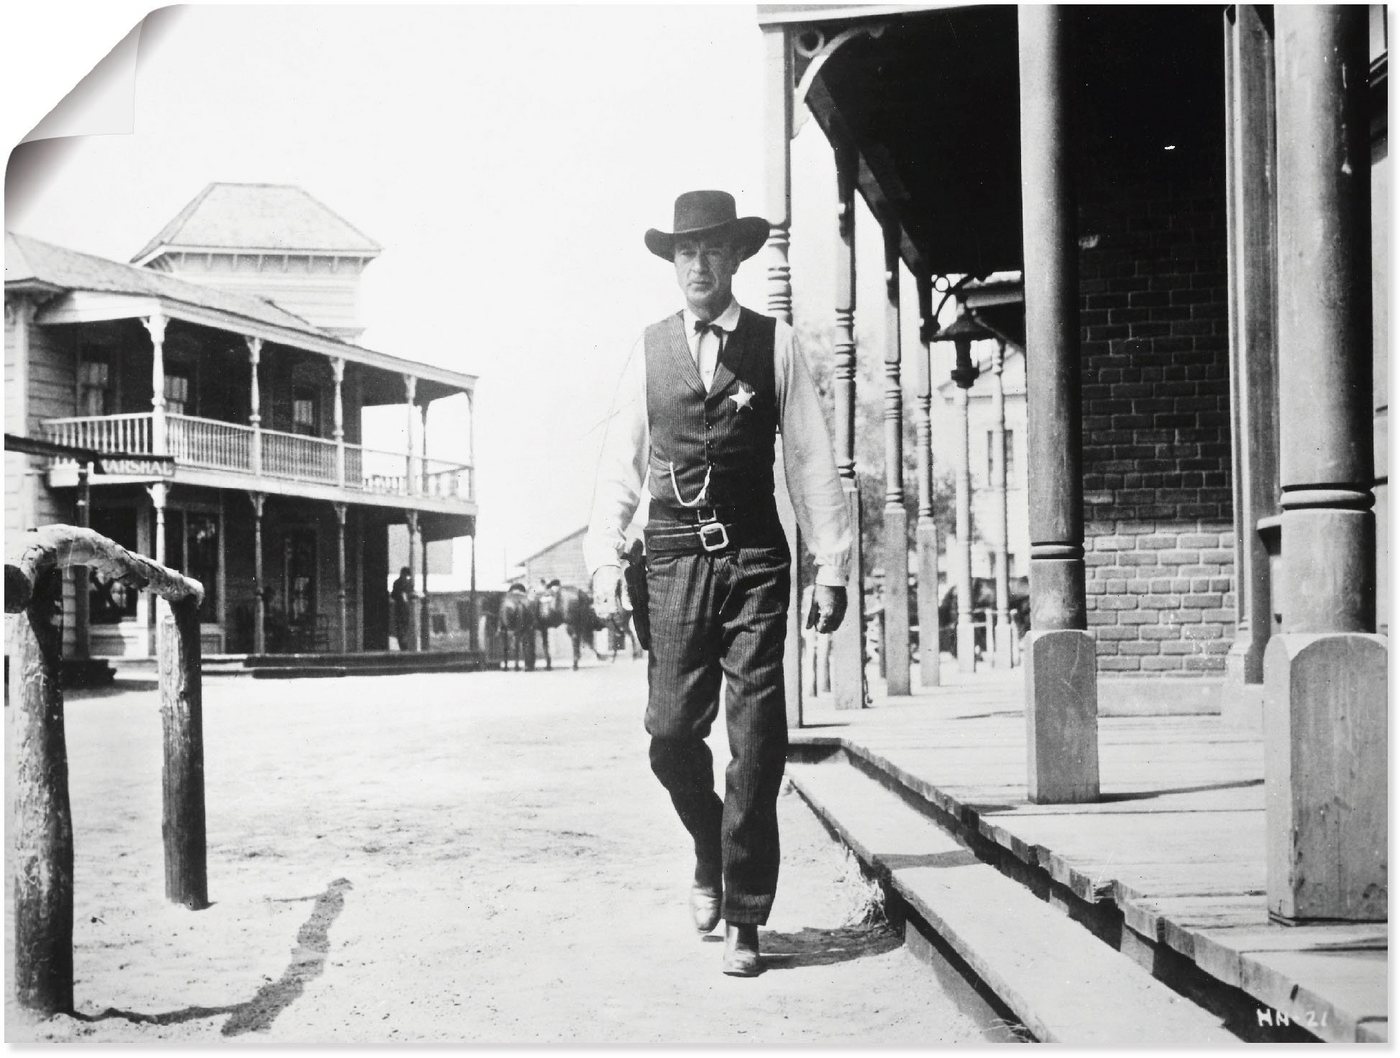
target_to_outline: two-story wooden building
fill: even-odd
[[[474,377],[359,346],[356,298],[361,270],[380,253],[377,245],[298,187],[212,183],[127,265],[7,232],[5,249],[5,431],[111,454],[91,477],[91,526],[114,540],[196,577],[206,586],[203,645],[206,653],[385,650],[389,626],[387,529],[406,524],[416,571],[427,541],[474,535],[477,511],[473,474]],[[145,595],[93,580],[86,615],[67,590],[66,649],[78,655],[143,657],[153,652],[153,619]],[[77,466],[6,451],[5,530],[10,536],[32,526],[76,520]],[[365,443],[361,411],[383,405],[402,405],[408,444],[396,452]],[[461,427],[453,452],[426,452],[429,415]]]

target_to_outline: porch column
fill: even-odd
[[[849,575],[847,580],[848,612],[842,624],[831,637],[829,664],[835,709],[863,709],[865,701],[863,545],[861,500],[855,466],[856,362],[854,319],[856,305],[855,190],[858,156],[854,150],[839,145],[835,149],[837,184],[837,258],[835,271],[834,388],[835,423],[834,438],[836,464],[853,533]]]
[[[428,593],[428,562],[427,541],[423,541],[421,554],[420,605],[421,648],[425,650],[429,649],[431,634],[430,608]],[[428,415],[428,401],[418,404],[421,423],[420,438],[420,475],[424,493],[433,491],[429,479],[427,419]]]
[[[764,214],[771,225],[766,245],[768,314],[792,324],[791,272],[788,257],[791,221],[791,141],[793,134],[793,53],[791,36],[784,26],[764,28],[765,68],[764,100],[765,188]],[[784,681],[788,726],[797,728],[802,724],[801,652],[803,616],[800,604],[802,592],[800,555],[803,543],[791,505],[779,500],[779,515],[794,559],[784,657]]]
[[[154,531],[152,543],[152,559],[161,566],[166,565],[166,503],[168,496],[168,485],[163,482],[155,482],[145,487],[151,499],[154,513]],[[159,608],[154,606],[154,595],[150,604],[156,615],[155,620],[150,629],[150,654],[154,656],[158,655],[162,623],[159,617]]]
[[[1078,276],[1077,201],[1072,179],[1071,58],[1066,21],[1074,15],[1056,6],[1019,6],[1020,118],[1028,418],[1027,446],[1029,507],[1032,512],[1030,566],[1032,629],[1024,640],[1029,799],[1035,803],[1088,802],[1099,796],[1095,643],[1086,622],[1083,528]]]
[[[6,425],[10,432],[27,437],[30,433],[28,420],[29,404],[29,392],[28,388],[30,336],[34,318],[38,307],[36,301],[29,297],[19,296],[5,301],[5,311],[13,326],[14,366],[13,386],[15,414],[13,424],[7,420]],[[32,519],[25,519],[22,524],[25,529],[32,527]],[[28,475],[20,488],[28,490]],[[25,463],[27,469],[28,463],[27,457]]]
[[[347,566],[346,535],[347,503],[335,502],[333,506],[337,522],[337,584],[339,647],[340,653],[348,653],[350,649],[347,596]]]
[[[1256,726],[1261,723],[1265,652],[1274,624],[1269,552],[1258,532],[1259,520],[1278,513],[1278,461],[1276,349],[1276,252],[1274,58],[1272,32],[1259,5],[1232,5],[1225,12],[1227,216],[1227,254],[1229,277],[1231,399],[1237,630],[1226,661],[1226,677],[1222,686],[1222,711],[1227,714],[1243,714]]]
[[[406,408],[406,490],[409,495],[417,495],[420,491],[420,483],[415,473],[415,419],[417,418],[415,410],[415,400],[417,377],[404,373]]]
[[[261,338],[253,337],[244,337],[249,353],[250,375],[250,406],[249,421],[252,431],[252,446],[250,464],[251,473],[256,477],[260,477],[262,473],[262,452],[259,374],[260,356],[263,342]]]
[[[90,657],[90,568],[85,565],[73,566],[74,592],[74,656],[80,658]],[[86,528],[90,526],[91,487],[90,482],[92,463],[84,460],[78,464],[78,491],[75,505],[76,523],[79,527]]]
[[[477,558],[477,534],[476,519],[473,517],[470,541],[470,573],[469,594],[470,604],[469,649],[474,652],[479,648],[478,637]]]
[[[420,544],[419,531],[419,516],[417,511],[405,511],[408,534],[408,566],[411,578],[419,563],[418,558]],[[417,650],[421,648],[421,615],[418,602],[419,592],[415,584],[409,600],[409,610],[410,624],[407,649]]]
[[[467,478],[468,486],[468,498],[475,501],[475,471],[476,467],[475,452],[475,413],[474,392],[468,391],[466,395],[468,402],[468,474]],[[473,532],[473,550],[475,546],[475,536]],[[473,571],[475,566],[473,557]]]
[[[427,419],[428,415],[428,401],[418,404],[420,435],[419,445],[420,467],[420,479],[423,485],[423,491],[431,493],[434,489],[429,480]],[[443,494],[440,489],[436,491],[439,496]]]
[[[1271,639],[1265,651],[1265,736],[1268,905],[1271,915],[1292,922],[1315,919],[1385,921],[1387,912],[1387,639],[1375,634],[1376,570],[1372,435],[1368,10],[1363,6],[1276,6],[1278,184],[1279,423],[1282,500],[1282,634]]]
[[[957,547],[952,559],[957,595],[956,651],[959,673],[975,672],[975,630],[973,622],[973,585],[971,555],[971,489],[969,433],[969,390],[980,373],[971,360],[971,342],[969,337],[956,337],[954,341],[956,360],[950,375],[956,386],[954,393],[955,525]]]
[[[254,581],[255,597],[253,641],[253,653],[258,654],[266,653],[265,631],[266,611],[266,600],[263,553],[262,526],[266,495],[259,492],[250,492],[249,496],[253,509],[254,547]]]
[[[166,414],[165,379],[163,345],[168,318],[161,314],[155,313],[141,320],[152,341],[152,454],[168,455],[168,436]]]
[[[431,626],[429,602],[428,563],[427,540],[422,540],[419,556],[420,568],[420,576],[418,580],[419,614],[419,650],[430,650],[431,634]]]
[[[337,357],[330,360],[334,380],[333,403],[333,437],[337,451],[337,483],[343,489],[346,484],[346,459],[343,398],[343,386],[346,364],[344,357]]]
[[[917,555],[917,606],[919,629],[919,656],[920,682],[923,687],[940,686],[940,631],[938,581],[938,529],[934,518],[933,499],[931,338],[937,324],[933,317],[931,275],[924,274],[917,277],[920,320],[920,352],[915,357],[916,381],[916,428],[918,511],[916,529]]]
[[[30,336],[37,305],[33,299],[21,296],[5,299],[4,311],[13,328],[14,358],[14,377],[7,386],[7,396],[12,395],[13,404],[6,403],[6,427],[21,436],[29,437],[29,410]],[[17,490],[19,522],[21,531],[36,527],[35,501],[34,497],[36,488],[32,466],[29,456],[16,456],[18,479],[14,484]],[[12,406],[14,422],[10,422]]]
[[[900,280],[899,229],[891,223],[884,226],[884,248],[886,292],[885,383],[884,403],[886,496],[883,517],[884,541],[884,609],[886,692],[888,696],[907,696],[910,692],[910,654],[909,641],[907,512],[904,505],[903,456],[903,399],[901,383]]]
[[[1009,521],[1006,470],[1006,434],[1004,380],[1005,343],[998,339],[992,365],[992,409],[993,427],[991,444],[992,450],[991,487],[993,495],[994,520],[997,526],[994,547],[995,603],[996,610],[994,636],[988,646],[992,650],[995,666],[1003,669],[1011,667],[1012,633],[1010,618],[1008,553]]]

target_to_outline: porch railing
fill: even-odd
[[[141,455],[152,454],[152,413],[135,413],[95,417],[75,417],[46,420],[42,425],[45,439],[51,442],[99,451]]]
[[[252,472],[253,428],[242,425],[182,415],[167,415],[169,452],[180,463],[196,466]]]
[[[345,488],[396,496],[425,495],[433,498],[474,499],[474,468],[467,464],[414,457],[410,463],[418,488],[414,490],[408,454],[345,444]],[[255,430],[245,425],[176,414],[166,414],[169,453],[178,464],[252,474]],[[49,441],[98,451],[140,455],[154,454],[151,412],[118,415],[53,419],[42,423],[43,436]],[[334,485],[338,483],[338,449],[334,441],[269,430],[261,430],[261,471],[268,476]]]
[[[371,449],[360,446],[347,445],[347,457],[346,477],[348,486],[360,488],[370,492],[404,495],[410,494],[407,453]]]
[[[336,443],[318,438],[264,430],[262,434],[262,470],[266,475],[335,484],[337,480]]]

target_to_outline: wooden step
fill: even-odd
[[[1100,940],[1016,882],[980,860],[924,814],[838,757],[816,764],[789,764],[787,773],[800,793],[864,863],[872,868],[939,934],[1039,1040],[1085,1046],[1222,1045],[1242,1042],[1220,1020],[1166,986],[1138,964]]]

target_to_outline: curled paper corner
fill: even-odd
[[[19,143],[24,144],[38,141],[97,135],[129,135],[135,131],[135,98],[136,76],[140,59],[146,55],[181,11],[181,6],[157,8],[140,20],[48,113]]]

